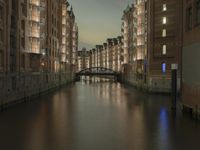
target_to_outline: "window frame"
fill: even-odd
[[[1,29],[0,38],[0,44],[4,42],[4,18],[5,20],[4,13],[4,8],[2,3],[0,3],[0,31]]]
[[[165,25],[167,24],[167,18],[168,17],[164,16],[162,18],[162,24]]]
[[[200,25],[200,0],[196,0],[196,25]]]
[[[3,27],[0,26],[0,43],[1,45],[4,41],[4,32]]]
[[[162,54],[164,57],[167,53],[167,45],[165,44],[163,44],[162,49]]]
[[[166,62],[162,62],[161,65],[161,70],[162,74],[166,74],[167,72],[167,63]]]
[[[185,21],[186,25],[185,23],[186,31],[191,31],[193,27],[193,9],[192,5],[189,5],[186,9],[186,14],[185,19],[186,17],[186,23]],[[191,16],[190,14],[191,12]]]
[[[166,3],[162,5],[162,11],[165,12],[167,11],[167,4]]]
[[[162,30],[162,36],[164,39],[167,35],[167,31],[164,27]]]
[[[3,13],[4,15],[4,8],[2,4],[0,2],[0,24],[2,20],[3,22],[4,17]]]
[[[2,49],[0,49],[0,70],[3,68],[4,64],[4,54]]]

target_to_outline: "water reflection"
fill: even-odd
[[[1,149],[28,150],[114,150],[164,150],[189,149],[198,149],[200,145],[199,141],[200,137],[200,126],[186,117],[179,114],[174,118],[170,110],[170,97],[159,95],[150,95],[146,94],[112,81],[108,83],[107,79],[92,78],[89,81],[85,80],[42,97],[35,101],[29,104],[21,104],[0,114],[0,143]]]
[[[170,145],[170,139],[169,134],[170,134],[169,130],[169,126],[168,113],[166,108],[162,107],[160,109],[159,119],[160,119],[158,123],[158,149],[166,150],[171,149],[170,147],[171,143]]]
[[[114,82],[115,81],[115,77],[113,76],[81,76],[81,83],[91,83],[91,82],[95,83],[110,82]]]

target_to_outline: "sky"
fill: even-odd
[[[86,47],[88,49],[95,47],[95,45],[103,44],[106,40],[108,38],[114,38],[120,35],[121,35],[121,19],[123,14],[123,10],[127,7],[128,3],[129,0],[68,0],[69,2],[73,7],[74,12],[76,17],[76,21],[78,25],[79,29],[79,49],[82,49],[82,47]]]

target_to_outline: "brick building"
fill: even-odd
[[[200,63],[199,59],[200,53],[200,0],[184,0],[183,3],[183,41],[182,62],[182,95],[183,105],[187,107],[191,108],[195,111],[193,112],[199,111],[200,103],[200,78],[199,80],[200,73],[198,68]]]
[[[83,50],[78,51],[78,63],[77,67],[78,65],[77,72],[78,72],[85,69],[90,68],[90,53],[91,55],[90,51],[86,50],[86,48],[81,49]]]
[[[171,87],[171,64],[178,64],[179,66],[178,72],[179,82],[180,80],[181,59],[182,37],[182,0],[151,0],[147,3],[148,17],[148,35],[147,39],[148,43],[147,54],[148,52],[147,61],[147,82],[148,86],[151,91],[164,92],[168,92]],[[180,82],[179,83],[180,88]]]
[[[169,92],[171,87],[171,64],[177,64],[181,65],[181,60],[182,32],[182,0],[137,0],[130,6],[124,12],[123,16],[130,16],[122,19],[124,27],[122,31],[124,44],[124,59],[125,65],[124,69],[125,81],[137,86],[147,89],[154,92]],[[180,67],[178,71],[179,83],[180,88]],[[128,58],[126,53],[129,53]]]
[[[66,11],[69,4],[66,0],[0,0],[0,92],[0,105],[7,103],[13,102],[20,99],[25,99],[31,96],[36,95],[47,90],[68,82],[72,80],[71,73],[69,70],[61,70],[64,59],[62,51],[63,45],[62,40],[64,35],[62,34],[64,31],[62,27],[63,25],[64,12]],[[72,36],[70,35],[69,39],[71,40]]]

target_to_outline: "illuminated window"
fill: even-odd
[[[162,73],[166,73],[166,63],[162,63]]]
[[[67,18],[63,17],[62,22],[63,25],[67,24],[66,23],[66,19]]]
[[[162,22],[164,24],[168,23],[167,22],[167,18],[165,17],[163,17]]]
[[[163,4],[163,11],[167,11],[167,5],[165,4]]]
[[[162,32],[162,37],[166,37],[166,29],[163,29]]]
[[[162,52],[163,55],[166,55],[166,51],[167,51],[166,45],[163,45]]]

